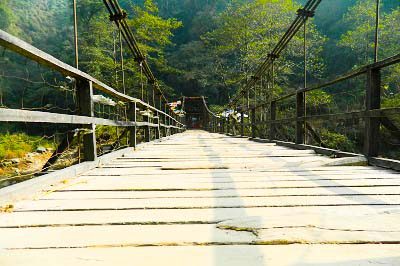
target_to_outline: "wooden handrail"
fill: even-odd
[[[0,30],[0,45],[10,50],[58,72],[66,76],[70,76],[76,79],[85,80],[92,82],[93,87],[105,93],[110,96],[114,97],[123,102],[134,102],[153,111],[171,118],[173,121],[182,126],[184,125],[168,114],[146,103],[141,100],[116,91],[116,90],[86,73],[65,63],[37,48],[2,30]]]

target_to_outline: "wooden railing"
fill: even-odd
[[[247,124],[244,118],[237,122],[231,116],[219,118],[217,123],[219,132],[232,135],[248,136],[254,138],[259,138],[264,136],[271,141],[281,141],[277,135],[277,128],[281,125],[291,123],[295,123],[295,144],[302,145],[306,144],[306,132],[309,131],[310,135],[317,143],[322,144],[317,133],[315,133],[308,123],[312,121],[330,121],[356,119],[364,119],[364,145],[362,153],[373,163],[379,165],[393,168],[400,169],[400,164],[398,161],[376,158],[380,155],[379,143],[381,126],[393,130],[396,125],[389,120],[387,116],[400,115],[400,107],[386,108],[381,108],[381,96],[382,92],[381,73],[383,69],[394,65],[400,63],[400,53],[384,60],[364,66],[360,68],[340,76],[335,79],[307,88],[298,90],[279,97],[267,102],[263,102],[248,108],[241,106],[234,111],[241,114],[241,118],[248,114],[249,120]],[[366,77],[364,109],[359,111],[335,113],[317,115],[307,114],[306,100],[307,94],[314,91],[321,90],[344,81],[350,80],[364,75]],[[294,97],[295,107],[295,116],[281,119],[277,119],[277,106],[280,102]],[[264,116],[269,118],[262,121],[257,121],[257,117],[263,112]],[[268,132],[260,132],[259,128],[266,125],[268,128]],[[239,135],[237,130],[238,126],[241,129]],[[396,127],[395,132],[400,131]]]
[[[298,10],[295,19],[270,53],[263,55],[266,59],[258,66],[253,74],[243,85],[230,100],[224,113],[219,119],[210,113],[210,127],[213,131],[233,135],[248,136],[252,138],[261,138],[298,148],[311,148],[331,155],[356,153],[367,157],[370,163],[400,169],[400,161],[378,158],[386,155],[379,146],[381,140],[380,133],[383,127],[400,143],[400,129],[391,116],[400,115],[400,107],[386,108],[381,108],[381,96],[384,92],[381,80],[382,71],[400,62],[400,54],[396,54],[384,60],[378,61],[379,7],[379,1],[377,2],[374,47],[375,45],[374,63],[363,66],[324,83],[310,86],[309,82],[307,52],[307,22],[316,12],[322,0],[308,0],[302,8]],[[303,72],[299,71],[298,79],[305,82],[298,88],[284,88],[284,91],[292,91],[282,96],[275,97],[277,89],[276,82],[279,75],[275,70],[276,63],[294,37],[298,32],[302,33],[303,43]],[[358,131],[357,147],[347,151],[339,151],[339,149],[326,144],[317,130],[312,126],[311,122],[319,122],[319,126],[324,126],[321,121],[344,121],[363,120],[363,129]],[[362,89],[365,99],[359,98],[356,103],[357,108],[352,107],[348,109],[324,107],[319,103],[310,101],[312,93],[326,90],[325,95],[334,99],[333,93],[344,93],[338,89],[338,83],[345,82],[353,82],[360,78],[365,78],[366,82],[365,87],[357,86],[357,89]],[[338,129],[331,126],[328,133],[347,137],[336,133]],[[400,151],[397,151],[397,155],[390,157],[394,158],[400,157]],[[261,87],[263,91],[257,94],[257,89]],[[346,88],[350,94],[353,88]],[[320,109],[324,109],[320,113],[315,110]],[[351,123],[347,121],[346,126]]]
[[[160,110],[153,106],[138,99],[119,92],[111,87],[87,74],[65,63],[21,40],[4,31],[0,30],[0,46],[5,48],[48,68],[71,78],[75,81],[77,100],[77,108],[78,112],[75,114],[66,114],[27,110],[2,108],[0,110],[0,121],[7,122],[41,123],[62,124],[72,124],[84,129],[83,144],[83,152],[85,160],[90,161],[96,160],[97,156],[95,127],[98,125],[121,127],[127,128],[129,132],[129,145],[133,147],[137,146],[137,132],[139,128],[144,128],[145,141],[149,141],[180,132],[185,131],[185,126],[182,122],[183,118],[176,115],[165,102],[165,110]],[[127,118],[123,121],[118,121],[110,119],[100,118],[94,116],[93,90],[97,89],[107,96],[115,98],[127,105]],[[152,112],[152,116],[143,113],[143,111]],[[142,119],[138,119],[140,115]]]

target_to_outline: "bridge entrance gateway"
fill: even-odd
[[[182,97],[180,104],[168,100],[148,64],[117,0],[104,0],[105,5],[119,34],[121,46],[124,41],[137,64],[141,80],[140,86],[141,98],[126,95],[124,80],[123,91],[109,86],[86,73],[63,62],[10,34],[0,29],[0,45],[9,51],[59,74],[68,81],[74,96],[74,109],[62,113],[45,110],[0,108],[0,121],[7,123],[24,123],[33,127],[44,124],[69,127],[55,150],[38,171],[30,174],[27,180],[0,189],[0,265],[41,265],[141,265],[145,266],[174,265],[252,266],[273,265],[400,265],[400,161],[383,158],[382,148],[377,144],[384,127],[395,137],[400,133],[394,115],[400,114],[400,107],[381,108],[382,81],[381,71],[400,63],[400,53],[383,60],[378,59],[379,1],[377,11],[375,47],[375,62],[313,87],[307,84],[307,43],[304,37],[304,87],[282,96],[262,95],[257,89],[266,88],[272,91],[277,74],[275,64],[293,37],[303,29],[306,38],[307,20],[314,15],[321,1],[309,0],[297,15],[290,27],[263,63],[230,101],[225,110],[217,114],[210,110],[206,97]],[[361,111],[316,115],[307,100],[311,93],[320,91],[332,85],[360,77],[365,79],[365,100]],[[329,149],[312,121],[358,121],[364,149],[358,153]],[[56,171],[64,155],[72,146],[79,159],[72,165]],[[110,130],[116,130],[116,140],[109,141]],[[121,47],[121,72],[125,72]],[[289,108],[294,115],[283,116]]]
[[[183,107],[185,112],[186,123],[185,123],[188,129],[203,129],[207,127],[208,123],[208,114],[206,109],[206,105],[204,103],[205,100],[204,97],[183,97],[182,102]]]

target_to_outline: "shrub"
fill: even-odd
[[[320,133],[321,138],[325,145],[326,145],[330,148],[338,150],[350,152],[354,152],[355,148],[355,147],[354,143],[350,140],[349,140],[347,136],[339,133],[337,133],[323,129]]]

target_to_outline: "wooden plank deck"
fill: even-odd
[[[308,150],[300,151],[273,145],[199,131],[190,131],[170,137],[165,141],[146,145],[141,150],[129,153],[81,176],[64,182],[53,191],[46,191],[36,200],[17,202],[12,213],[0,213],[0,265],[175,265],[338,265],[400,265],[400,177],[397,172],[366,166],[324,166],[334,160]]]

